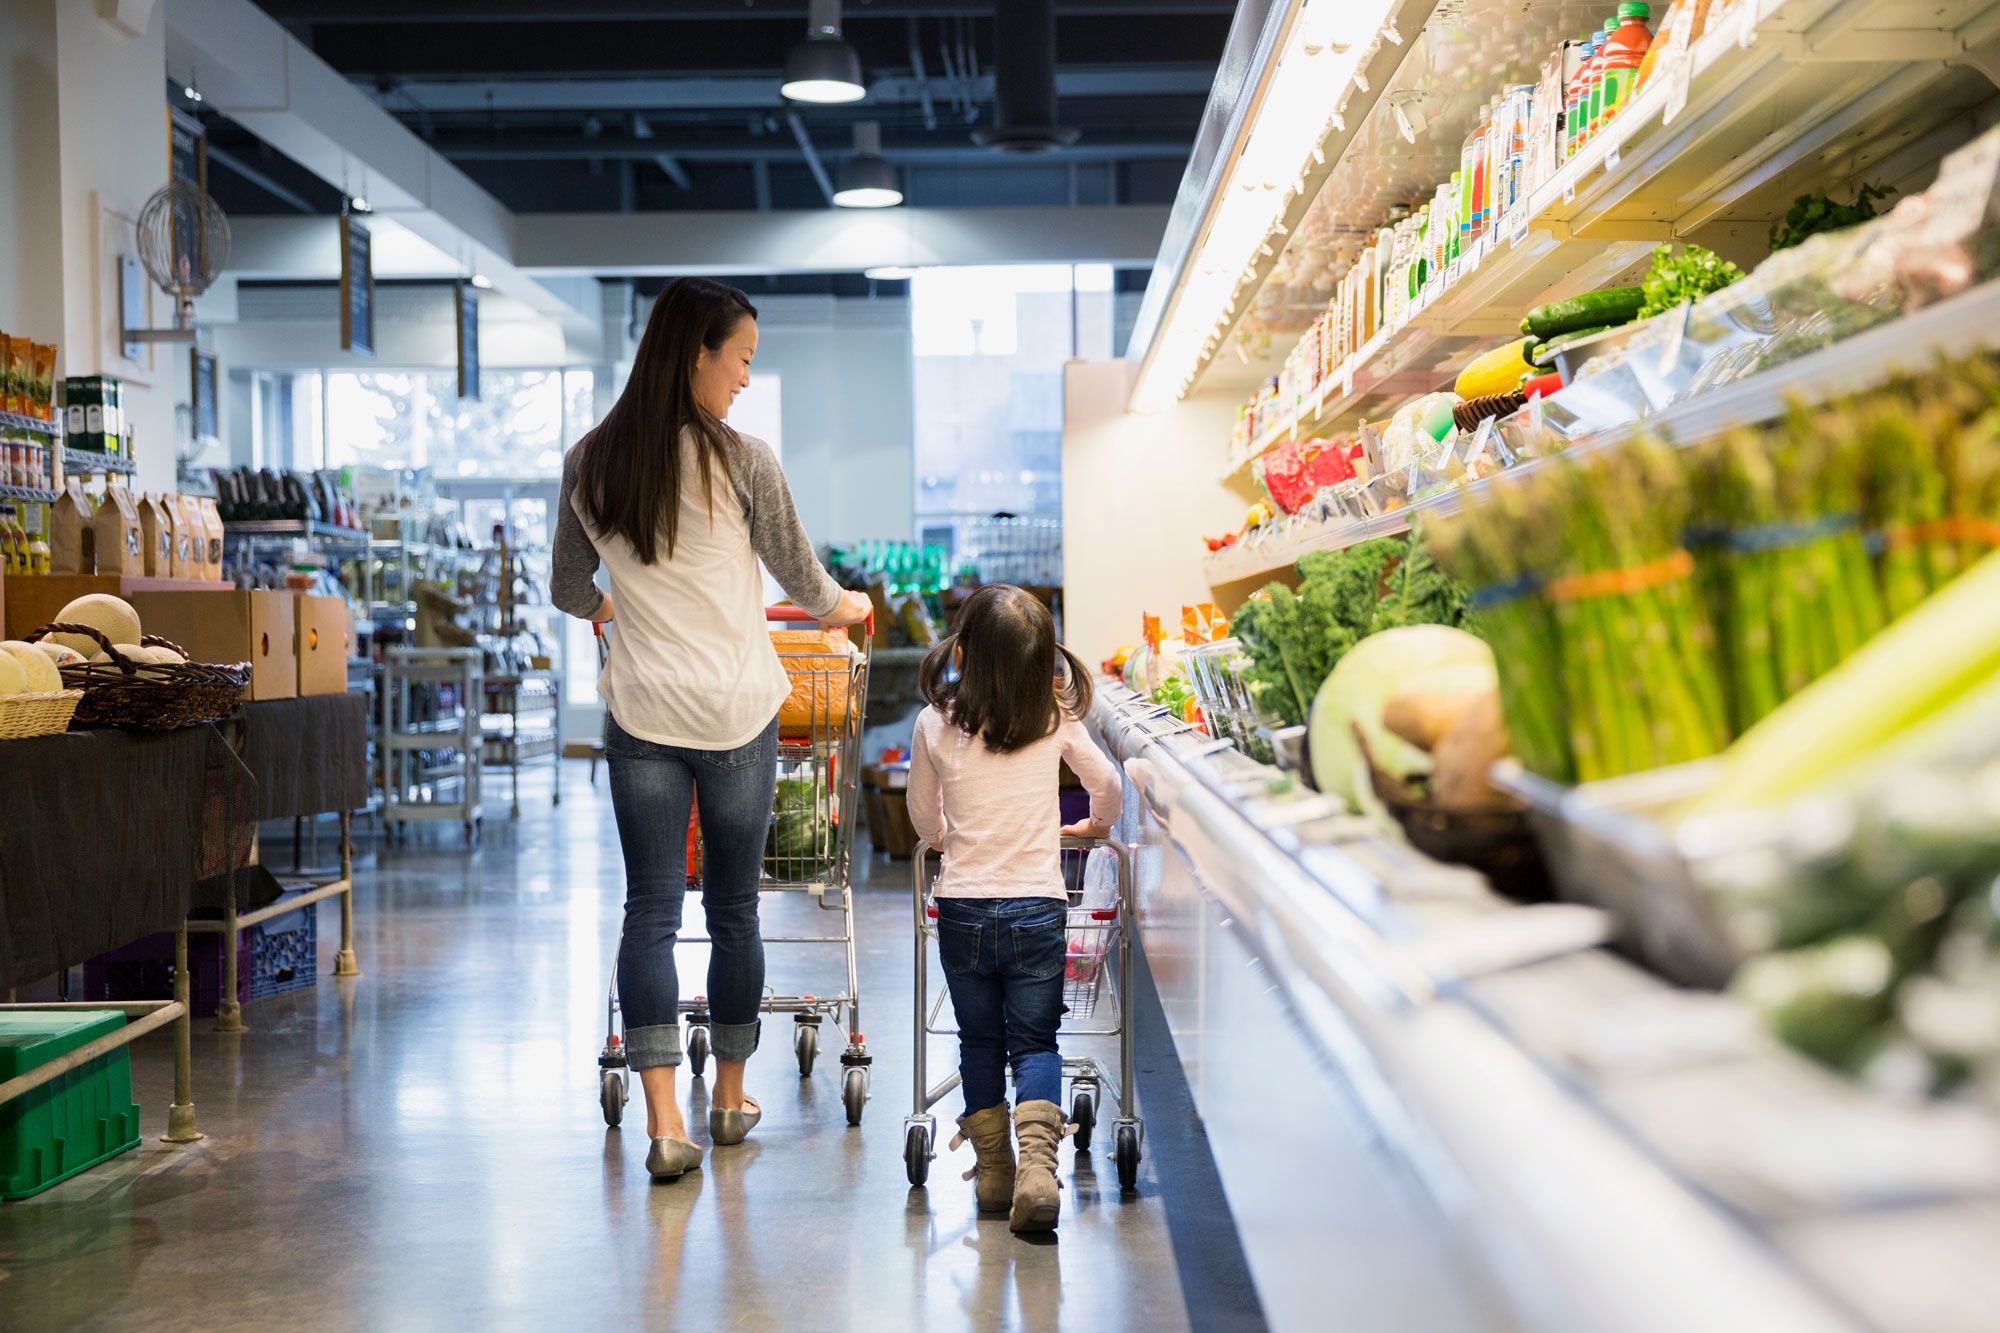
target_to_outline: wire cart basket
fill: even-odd
[[[1061,838],[1064,877],[1069,895],[1064,993],[1066,1018],[1058,1033],[1065,1037],[1118,1037],[1119,1065],[1115,1079],[1095,1057],[1063,1053],[1063,1072],[1071,1084],[1070,1118],[1076,1151],[1088,1152],[1098,1120],[1098,1106],[1107,1092],[1120,1110],[1114,1125],[1113,1152],[1122,1189],[1136,1189],[1144,1122],[1135,1114],[1133,1036],[1128,1005],[1133,920],[1133,881],[1129,849],[1119,841]],[[913,878],[916,929],[915,972],[913,1111],[905,1120],[904,1156],[910,1185],[924,1187],[935,1152],[936,1120],[930,1110],[959,1086],[962,1077],[955,1071],[934,1087],[927,1080],[928,1037],[957,1035],[956,1024],[943,1022],[950,991],[942,985],[933,997],[929,981],[930,954],[938,939],[937,910],[932,894],[935,862],[932,849],[921,841],[915,850]],[[1111,853],[1117,885],[1108,900],[1090,900],[1086,890],[1085,858],[1096,849]]]
[[[801,628],[818,622],[795,606],[767,609],[775,647],[793,686],[779,714],[777,789],[764,852],[760,891],[809,894],[823,911],[837,914],[838,926],[822,933],[762,937],[766,945],[842,947],[845,963],[844,984],[825,994],[780,995],[766,989],[759,1012],[793,1016],[793,1049],[802,1079],[811,1075],[819,1051],[821,1026],[830,1018],[841,1035],[842,1099],[849,1125],[859,1125],[870,1093],[871,1060],[859,1026],[859,992],[851,850],[859,811],[860,750],[869,677],[872,616],[856,647],[842,632]],[[628,1095],[628,1067],[615,964],[607,1002],[607,1038],[598,1061],[600,1102],[607,1125],[618,1126]],[[710,1051],[708,997],[697,995],[679,1002],[685,1025],[684,1048],[692,1077],[702,1078]],[[690,812],[686,873],[690,889],[701,882],[702,858],[696,811]],[[598,627],[601,664],[609,654],[602,625]],[[680,944],[707,945],[707,936],[683,936]]]

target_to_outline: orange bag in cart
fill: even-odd
[[[808,740],[831,737],[846,722],[850,700],[850,658],[853,650],[845,629],[825,630],[771,630],[771,640],[789,676],[793,690],[779,711],[779,735],[783,740]]]

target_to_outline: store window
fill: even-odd
[[[329,371],[324,374],[323,448],[316,420],[311,443],[293,434],[296,465],[407,467],[431,468],[440,479],[523,480],[559,477],[563,451],[596,422],[594,374],[586,370],[489,370],[483,374],[479,399],[459,400],[451,373],[399,371]],[[322,375],[289,376],[291,401],[318,404]],[[295,410],[295,421],[308,415]]]
[[[1048,583],[1060,580],[1061,454],[1064,364],[1071,359],[1106,359],[1113,355],[1114,298],[1112,268],[1103,265],[946,268],[921,271],[911,284],[915,379],[918,526],[925,542],[943,544],[956,560],[995,565],[987,576]]]

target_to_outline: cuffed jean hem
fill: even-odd
[[[761,1020],[745,1024],[711,1023],[710,1028],[711,1048],[715,1059],[736,1062],[745,1061],[758,1047],[761,1031]]]
[[[628,1029],[625,1035],[628,1064],[634,1071],[654,1067],[673,1067],[683,1063],[682,1030],[676,1023]]]

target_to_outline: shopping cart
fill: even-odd
[[[1067,1018],[1059,1033],[1065,1037],[1119,1037],[1119,1069],[1115,1081],[1096,1058],[1065,1053],[1062,1066],[1071,1088],[1070,1115],[1077,1151],[1088,1152],[1101,1099],[1107,1091],[1120,1110],[1114,1126],[1114,1157],[1122,1189],[1135,1189],[1144,1134],[1142,1121],[1134,1112],[1133,1037],[1128,1004],[1133,910],[1130,851],[1119,841],[1061,838],[1064,876],[1069,896],[1064,996]],[[910,1185],[924,1187],[935,1151],[936,1121],[930,1110],[961,1084],[958,1072],[931,1088],[927,1075],[928,1037],[957,1035],[957,1028],[940,1023],[949,990],[941,985],[934,998],[929,993],[929,953],[938,936],[937,909],[931,895],[931,848],[919,842],[914,855],[914,897],[916,928],[913,1111],[905,1120],[905,1162]],[[1115,867],[1116,885],[1107,902],[1090,897],[1085,858],[1098,849],[1110,851]],[[1115,984],[1111,984],[1112,969],[1106,965],[1115,943]]]
[[[764,856],[761,891],[810,894],[821,910],[839,914],[839,933],[763,936],[765,945],[842,946],[846,965],[844,989],[832,994],[780,995],[767,989],[759,1008],[763,1014],[792,1014],[794,1052],[802,1079],[811,1075],[820,1047],[820,1028],[829,1018],[841,1034],[842,1098],[849,1125],[859,1125],[869,1096],[872,1061],[859,1026],[859,994],[851,851],[859,805],[860,752],[874,628],[870,617],[856,647],[824,633],[793,628],[773,631],[774,642],[793,687],[779,715],[778,784]],[[607,1008],[607,1038],[599,1058],[600,1101],[607,1125],[618,1126],[628,1094],[628,1068],[614,963]],[[710,1051],[708,997],[698,995],[679,1003],[686,1027],[684,1046],[692,1077],[702,1078]],[[697,818],[691,811],[687,869],[690,888],[699,884],[702,863]],[[816,624],[815,618],[796,607],[772,607],[767,620],[788,625]],[[608,655],[603,626],[598,627],[600,666]],[[708,944],[707,937],[682,936],[681,944]]]

